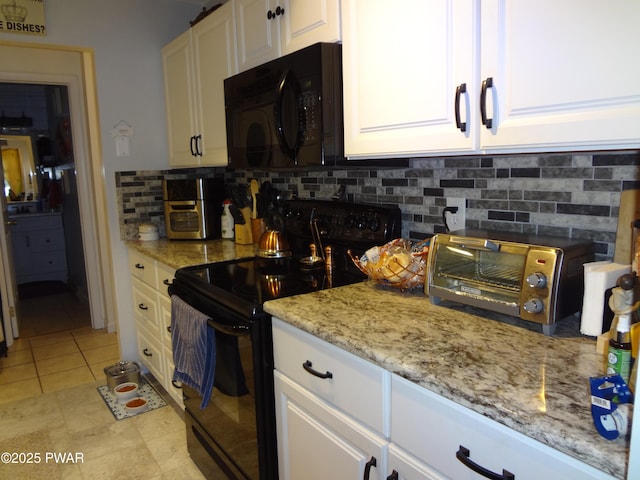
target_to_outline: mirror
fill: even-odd
[[[0,141],[5,182],[4,187],[4,194],[9,202],[28,201],[35,201],[37,198],[38,190],[31,136],[19,135],[0,135]]]

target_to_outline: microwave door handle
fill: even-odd
[[[451,237],[450,242],[457,245],[463,246],[470,249],[485,250],[494,252],[498,252],[500,249],[500,245],[490,240],[477,238],[479,239],[464,237]]]
[[[298,129],[294,145],[290,146],[288,142],[285,134],[283,118],[283,107],[285,90],[290,83],[292,85],[296,99],[300,99],[301,89],[293,74],[290,70],[285,70],[278,85],[275,109],[274,110],[276,131],[281,148],[285,154],[289,156],[295,162],[299,150],[304,140],[304,132],[306,128],[304,112],[299,105],[298,109]]]

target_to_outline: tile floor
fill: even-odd
[[[170,405],[117,422],[96,389],[106,383],[103,368],[119,361],[117,335],[91,329],[89,312],[68,294],[47,296],[20,302],[23,310],[21,336],[9,349],[8,357],[0,358],[0,452],[14,452],[18,455],[40,454],[40,462],[28,464],[0,463],[0,479],[138,479],[204,479],[202,475],[192,462],[186,449],[185,428],[178,408]],[[54,459],[46,457],[47,453],[60,455],[70,453],[78,462],[55,463]]]

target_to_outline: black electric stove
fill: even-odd
[[[169,291],[209,317],[209,327],[215,330],[216,354],[215,382],[210,404],[204,409],[200,409],[201,397],[194,389],[183,385],[188,449],[192,458],[207,478],[251,479],[274,480],[278,479],[273,381],[273,353],[270,316],[263,311],[262,306],[266,301],[350,284],[364,280],[365,276],[356,268],[347,253],[348,249],[358,256],[374,245],[381,245],[400,236],[401,214],[396,206],[354,204],[332,201],[294,200],[282,205],[281,211],[292,252],[291,257],[269,259],[256,257],[207,264],[179,269]],[[310,270],[300,262],[301,258],[309,256],[312,237],[310,225],[313,218],[317,226],[321,243],[332,248],[333,267],[328,273],[324,266]]]

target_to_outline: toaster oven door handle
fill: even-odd
[[[467,248],[474,249],[479,249],[496,252],[500,251],[500,245],[492,241],[487,239],[463,237],[451,237],[450,242],[457,245],[463,246]]]
[[[175,210],[190,210],[194,209],[195,206],[196,208],[196,201],[193,201],[190,200],[186,201],[173,201],[169,202],[169,205],[170,209]]]

